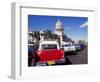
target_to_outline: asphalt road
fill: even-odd
[[[65,53],[66,63],[64,63],[68,65],[73,64],[87,64],[88,62],[88,55],[87,48],[86,46],[83,50],[76,52]]]

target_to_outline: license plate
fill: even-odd
[[[56,63],[53,61],[47,61],[48,65],[51,65]]]

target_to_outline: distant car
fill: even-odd
[[[60,48],[57,42],[55,41],[44,41],[39,44],[39,48],[36,53],[37,53],[37,55],[39,58],[38,62],[37,60],[37,65],[50,65],[55,64],[59,61],[60,62],[64,62],[65,60],[64,55],[64,51],[60,49]]]
[[[81,46],[78,44],[74,44],[76,51],[80,51],[81,50]]]
[[[78,44],[80,45],[80,49],[83,50],[85,47],[85,45],[83,44]]]
[[[76,51],[76,50],[75,46],[69,43],[65,43],[61,45],[64,50],[64,52],[72,52]]]

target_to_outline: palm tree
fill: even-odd
[[[47,39],[52,39],[52,35],[53,37],[52,32],[52,31],[48,29],[44,32],[47,32],[45,34]]]

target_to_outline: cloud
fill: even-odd
[[[81,26],[80,24],[80,28],[83,28],[88,26],[88,21],[84,22]]]

